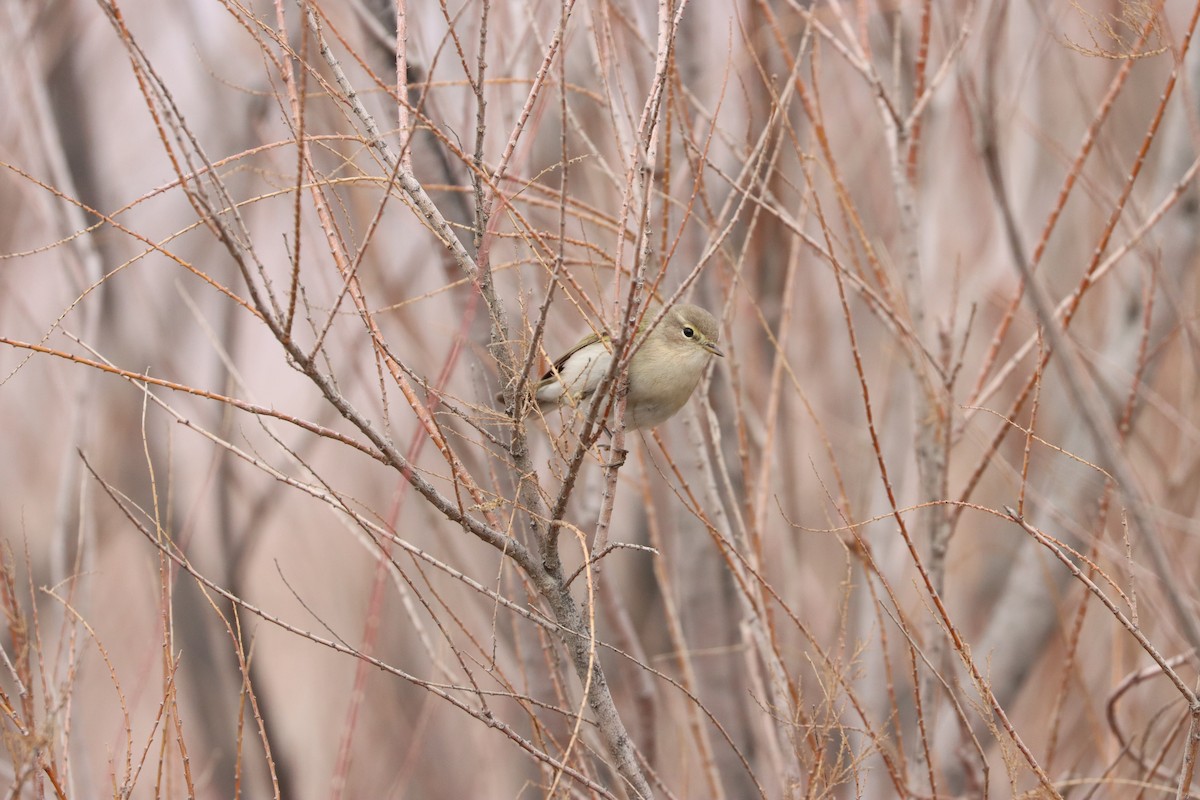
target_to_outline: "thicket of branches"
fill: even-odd
[[[0,1],[0,488],[0,603],[6,615],[0,654],[1,787],[15,797],[1192,797],[1200,733],[1197,506],[1200,484],[1196,391],[1198,80],[1193,40],[1200,2],[570,0],[538,2],[5,0]],[[621,366],[637,351],[639,326],[684,299],[720,317],[724,352],[684,411],[652,432],[623,430]],[[548,360],[587,331],[607,332],[619,357],[594,400],[544,417],[527,398]]]

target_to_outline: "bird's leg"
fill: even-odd
[[[609,443],[605,448],[610,452],[611,460],[603,466],[607,468],[617,469],[625,463],[627,455],[629,451],[625,448],[620,448],[614,447],[611,437]]]
[[[597,434],[597,439],[601,433],[609,438],[607,444],[601,444],[597,440],[596,445],[599,449],[608,451],[611,455],[611,460],[607,462],[601,462],[603,467],[610,468],[619,468],[625,463],[628,450],[623,447],[614,447],[615,441],[615,433],[609,426],[607,421],[601,424],[600,434]]]

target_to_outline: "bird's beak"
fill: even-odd
[[[725,354],[717,347],[715,343],[710,342],[706,342],[703,346],[711,353],[719,357],[725,357]]]

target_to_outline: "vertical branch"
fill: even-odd
[[[474,167],[471,176],[474,198],[475,222],[473,232],[473,240],[476,253],[478,257],[488,225],[489,213],[484,194],[484,150],[487,114],[486,84],[488,27],[490,8],[490,0],[483,0],[480,18],[480,26],[476,72],[472,82],[476,107],[476,122],[474,147],[472,159]],[[499,184],[496,191],[501,191]]]
[[[921,11],[919,42],[913,73],[913,100],[922,98],[926,89],[928,60],[931,34],[932,0],[924,0]],[[918,178],[918,159],[921,136],[921,119],[917,116],[911,122],[906,161],[906,181],[912,185],[916,185]]]
[[[303,68],[300,72],[300,87],[294,93],[295,101],[292,108],[295,113],[296,171],[294,180],[293,235],[291,258],[292,262],[291,281],[288,292],[287,309],[282,325],[285,336],[291,337],[300,287],[302,244],[302,204],[304,193],[303,189],[306,173],[306,112],[308,105],[308,70]],[[299,63],[306,65],[310,38],[307,26],[301,25]],[[281,65],[287,65],[280,77],[287,86],[296,80],[296,71],[292,65],[292,60],[286,56],[280,60]],[[287,26],[281,9],[277,9],[277,19],[281,26]],[[281,27],[280,36],[287,37],[287,27]],[[306,5],[306,0],[301,1],[302,8]]]
[[[395,16],[396,24],[395,57],[396,95],[401,100],[397,104],[397,124],[400,140],[399,144],[401,168],[411,172],[411,131],[410,114],[408,102],[408,60],[407,56],[408,20],[407,0],[396,0]]]

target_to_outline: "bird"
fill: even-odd
[[[697,305],[681,304],[671,308],[647,336],[629,362],[625,423],[627,429],[650,429],[664,422],[680,410],[694,392],[712,356],[725,357],[719,346],[719,326],[712,314]],[[599,385],[610,367],[613,355],[611,339],[606,335],[593,333],[583,339],[557,359],[534,388],[534,397],[540,409],[544,411],[563,405],[578,405],[589,398]],[[654,315],[647,313],[643,326],[652,322]]]

